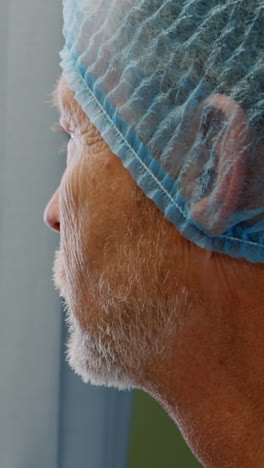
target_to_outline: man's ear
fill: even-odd
[[[200,151],[191,170],[187,175],[188,183],[188,198],[190,202],[190,214],[193,220],[199,225],[211,236],[220,235],[228,229],[232,215],[235,210],[243,188],[245,172],[246,153],[249,142],[246,117],[239,104],[227,95],[215,94],[203,101],[195,114],[192,124],[193,141],[200,141],[195,150]]]

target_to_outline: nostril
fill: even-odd
[[[47,225],[52,229],[57,231],[60,232],[60,222],[59,222],[57,217],[53,215],[55,214],[48,211],[50,210],[46,210],[45,214],[44,215],[44,220]]]
[[[60,224],[58,221],[54,223],[53,229],[59,232],[60,232]]]
[[[44,221],[50,228],[59,232],[60,232],[60,217],[58,199],[57,192],[56,192],[48,204],[45,210],[44,215]]]

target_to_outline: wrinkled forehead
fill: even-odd
[[[62,74],[56,85],[53,95],[53,101],[60,114],[62,121],[69,125],[73,123],[74,127],[81,127],[85,126],[90,125],[90,121],[88,117],[84,112],[82,108],[75,98],[75,93],[69,88],[65,78]]]
[[[67,85],[66,78],[62,75],[61,75],[56,85],[53,95],[53,100],[55,105],[60,113],[68,112],[71,110],[76,110],[80,107],[74,97],[74,93]]]

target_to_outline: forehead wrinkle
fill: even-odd
[[[89,118],[75,98],[75,93],[68,86],[65,78],[62,74],[58,81],[55,89],[53,94],[54,96],[54,101],[56,101],[56,106],[58,110],[61,115],[61,123],[65,128],[64,124],[72,130],[72,131],[77,130],[87,137],[90,145],[100,141],[102,144],[102,139],[100,133],[97,129],[92,123]]]
[[[57,93],[62,120],[65,118],[65,120],[68,124],[73,125],[74,128],[78,128],[82,133],[87,133],[92,131],[96,138],[99,134],[99,133],[95,126],[92,124],[89,118],[85,113],[80,105],[75,98],[75,93],[68,86],[66,81],[63,75],[59,81]]]
[[[51,105],[57,109],[59,113],[61,113],[69,111],[68,107],[73,108],[76,104],[78,107],[78,104],[74,98],[74,92],[70,90],[71,89],[67,87],[67,84],[65,79],[62,74],[57,80],[53,90],[50,94],[52,99],[51,101]]]
[[[86,115],[83,111],[81,107],[75,98],[75,93],[67,85],[65,78],[62,75],[58,83],[57,92],[57,97],[60,111],[61,115],[65,117],[67,121],[73,122],[77,126],[81,125],[86,121],[87,124],[88,119]]]

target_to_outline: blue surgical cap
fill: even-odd
[[[60,53],[62,70],[68,85],[75,93],[75,98],[115,154],[119,157],[138,185],[184,236],[201,247],[253,262],[264,262],[264,58],[263,54],[264,36],[264,0],[64,0],[64,29],[65,45]]]

